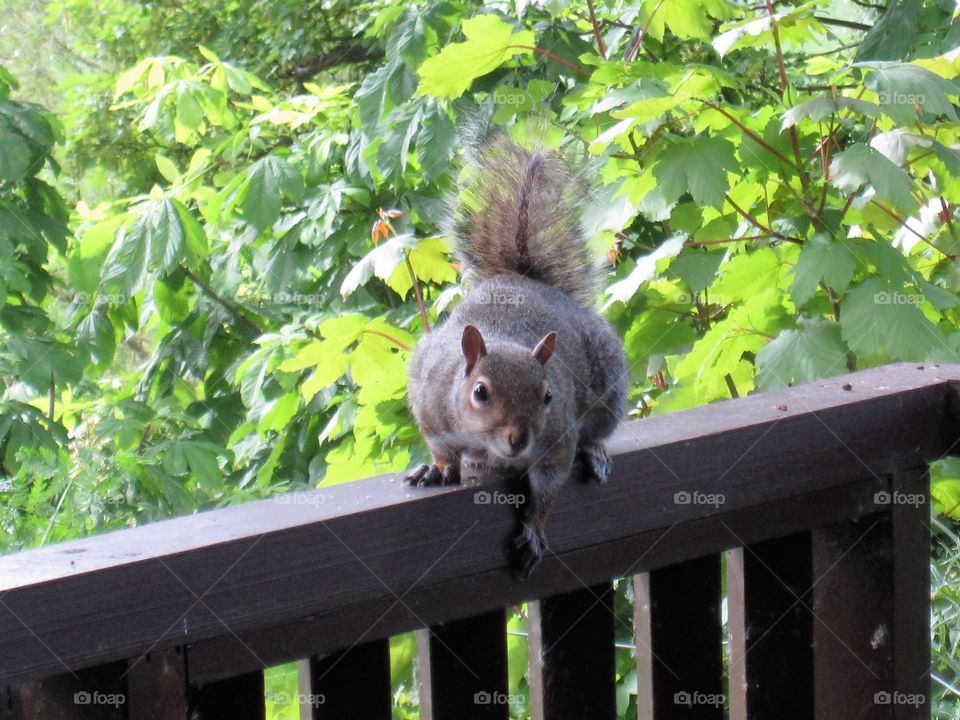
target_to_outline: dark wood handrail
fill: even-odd
[[[499,480],[477,487],[410,489],[395,474],[221,509],[0,557],[0,687],[178,647],[190,648],[189,681],[198,685],[258,670],[261,666],[324,652],[569,591],[843,520],[852,520],[878,512],[876,493],[894,490],[890,480],[898,473],[921,471],[928,462],[953,450],[960,433],[957,393],[960,366],[900,364],[625,424],[608,444],[615,460],[612,478],[605,486],[570,484],[556,504],[548,524],[549,554],[528,581],[519,581],[508,569],[507,544],[518,520],[507,496],[525,491],[518,481]],[[482,504],[478,492],[497,500]]]

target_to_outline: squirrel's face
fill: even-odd
[[[466,326],[462,340],[466,370],[460,393],[461,417],[465,430],[477,436],[487,450],[505,459],[519,459],[525,457],[542,431],[550,408],[552,397],[544,365],[553,353],[556,341],[556,333],[550,333],[532,350],[521,348],[498,348],[494,353],[488,353],[479,330],[472,326]]]

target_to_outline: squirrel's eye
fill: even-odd
[[[550,403],[552,399],[552,395],[550,391],[546,390],[543,401],[545,406],[550,404]]]
[[[478,382],[473,389],[473,397],[476,402],[481,403],[486,403],[489,398],[488,392],[486,387],[483,382]]]

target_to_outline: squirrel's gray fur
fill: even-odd
[[[458,482],[461,460],[528,474],[531,492],[526,504],[526,519],[515,543],[517,567],[525,576],[544,553],[544,525],[550,504],[579,461],[585,476],[606,480],[611,462],[602,445],[624,415],[628,377],[622,344],[608,323],[592,310],[598,273],[580,229],[580,211],[588,190],[562,158],[552,151],[525,149],[502,135],[489,140],[477,150],[461,184],[458,204],[452,214],[458,253],[471,287],[447,320],[419,341],[410,366],[409,401],[435,461],[411,470],[407,479],[416,485]]]
[[[591,194],[591,187],[557,152],[525,149],[504,134],[480,142],[474,150],[462,177],[449,231],[456,243],[457,254],[467,273],[467,281],[471,283],[505,273],[516,273],[561,289],[587,308],[596,303],[598,282],[596,264],[582,235],[581,220],[583,209]]]

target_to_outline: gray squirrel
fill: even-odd
[[[624,415],[628,380],[623,345],[609,324],[593,310],[599,273],[581,229],[581,211],[589,195],[587,186],[566,161],[555,151],[526,149],[503,134],[484,141],[462,175],[450,228],[470,289],[445,322],[419,341],[410,365],[409,402],[434,461],[411,469],[405,480],[415,486],[459,483],[462,462],[479,464],[514,474],[526,473],[530,487],[520,531],[513,541],[513,563],[522,578],[528,576],[546,549],[544,530],[551,504],[579,461],[585,479],[607,480],[613,464],[601,442],[612,433]]]

